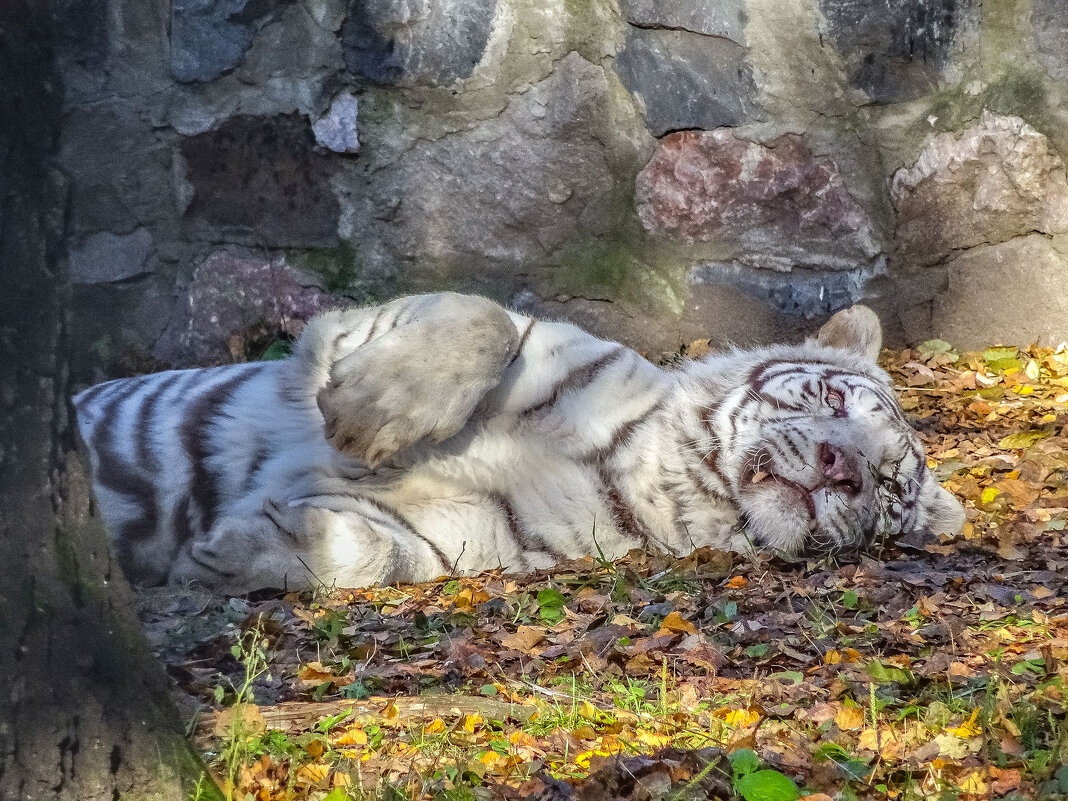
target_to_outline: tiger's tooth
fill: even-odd
[[[768,477],[769,473],[762,471],[757,471],[751,479],[751,483],[755,484],[759,483]]]

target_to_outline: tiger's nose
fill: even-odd
[[[827,481],[828,485],[852,495],[858,494],[862,487],[862,480],[856,460],[836,446],[829,443],[821,443],[818,447],[818,469]]]

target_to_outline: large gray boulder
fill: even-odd
[[[826,32],[841,54],[849,74],[850,83],[877,102],[890,103],[913,99],[929,93],[937,88],[952,57],[960,48],[960,41],[977,27],[980,3],[976,0],[821,0],[819,4],[825,22]]]
[[[1063,160],[1051,147],[1048,138],[1020,119],[984,112],[979,122],[957,136],[942,133],[931,140],[912,167],[899,170],[893,177],[892,196],[898,209],[896,258],[904,269],[934,265],[960,250],[984,244],[995,244],[1035,231],[1052,234],[1068,232],[1068,177]]]
[[[194,232],[211,232],[235,243],[287,247],[331,246],[337,242],[338,203],[330,184],[332,165],[328,157],[315,152],[315,142],[307,118],[293,114],[270,117],[234,116],[216,128],[181,140],[181,152],[186,164],[186,179],[193,193],[186,215],[189,229]]]
[[[490,35],[497,0],[352,0],[342,32],[345,63],[351,73],[383,84],[438,85],[469,77],[481,59]]]
[[[633,27],[627,31],[625,47],[616,60],[616,68],[625,86],[638,97],[644,106],[647,124],[654,135],[659,136],[671,131],[696,128],[711,129],[723,126],[735,126],[759,116],[760,110],[745,47],[727,38],[706,36],[679,30],[644,29]]]
[[[297,337],[308,319],[321,311],[350,303],[324,291],[313,279],[288,265],[283,258],[266,259],[219,250],[207,258],[197,267],[189,284],[180,294],[167,327],[156,343],[153,353],[155,359],[171,367],[226,364],[261,355],[249,350],[253,346],[263,347],[275,337]]]

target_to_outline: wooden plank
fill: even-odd
[[[321,702],[284,702],[276,705],[258,707],[258,713],[268,729],[292,733],[311,729],[319,720],[351,710],[345,721],[360,722],[420,721],[477,714],[486,720],[512,720],[522,723],[528,722],[537,707],[478,696],[436,694],[412,697],[400,696],[396,697],[376,696],[360,700],[345,700]],[[198,735],[211,734],[215,725],[215,714],[197,724]]]

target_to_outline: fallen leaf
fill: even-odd
[[[843,706],[835,716],[834,720],[836,725],[841,729],[846,730],[860,729],[864,725],[865,717],[865,712],[863,708],[855,706]]]
[[[528,625],[520,625],[515,633],[500,638],[500,643],[505,647],[523,653],[529,653],[547,637],[547,629]]]
[[[655,636],[659,635],[663,632],[681,633],[688,634],[697,634],[697,629],[693,624],[686,620],[676,611],[672,611],[665,617],[661,623],[660,629]]]

